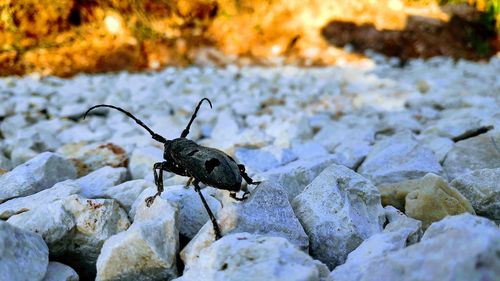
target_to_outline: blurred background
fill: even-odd
[[[487,60],[500,50],[498,33],[500,29],[500,0],[338,0],[334,1],[304,0],[126,0],[0,0],[0,75],[21,75],[32,72],[67,77],[81,72],[92,73],[123,70],[135,71],[156,70],[168,66],[239,64],[321,66],[362,60],[372,51],[397,58],[402,67],[409,58],[429,58],[435,56],[448,56],[458,59]]]

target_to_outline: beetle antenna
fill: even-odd
[[[196,117],[197,115],[198,110],[199,112],[200,107],[204,100],[208,101],[209,104],[212,109],[212,104],[210,100],[208,98],[204,98],[202,99],[201,99],[196,108],[195,111],[192,116],[190,121],[189,122],[187,126],[183,131],[180,137],[180,138],[184,138],[189,134],[189,130],[192,123]]]
[[[133,115],[129,112],[119,107],[118,107],[111,105],[103,104],[99,104],[101,105],[96,105],[88,109],[85,113],[83,119],[85,119],[88,113],[92,110],[99,107],[106,107],[115,109],[125,114],[132,119],[138,124],[148,131],[151,135],[153,139],[157,141],[162,143],[166,143],[167,141],[164,137],[158,134],[153,131],[140,120]]]

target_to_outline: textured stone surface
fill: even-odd
[[[361,244],[365,239],[381,231],[384,220],[384,212],[380,200],[380,194],[374,185],[368,180],[344,166],[333,164],[327,168],[307,186],[305,190],[293,200],[292,204],[294,211],[304,228],[310,239],[310,252],[313,257],[323,262],[332,268],[344,262],[348,254]]]
[[[126,180],[128,174],[127,169],[123,167],[115,168],[109,166],[105,166],[94,171],[74,181],[81,187],[80,195],[86,198],[100,198],[104,195],[104,191],[110,187],[118,185]]]
[[[184,272],[184,276],[175,280],[181,281],[196,280],[272,280],[322,280],[327,277],[329,272],[327,267],[320,262],[314,260],[285,239],[280,237],[270,237],[259,235],[254,235],[247,233],[235,233],[222,238],[200,253],[200,257],[194,265]]]
[[[47,204],[80,192],[80,188],[74,181],[70,180],[65,180],[67,181],[60,182],[56,184],[51,188],[46,189],[35,194],[29,196],[12,199],[0,205],[0,219],[7,219],[13,215],[28,211],[39,206]]]
[[[69,161],[57,154],[46,152],[39,155],[27,162],[17,167],[10,172],[0,176],[0,203],[12,198],[30,195],[45,189],[52,187],[55,183],[76,177],[76,171],[72,164]]]
[[[58,262],[49,262],[48,269],[47,267],[47,272],[43,280],[44,281],[79,281],[79,277],[77,273],[70,267]]]
[[[330,276],[333,280],[367,280],[412,281],[423,280],[468,281],[497,280],[500,276],[500,260],[497,255],[500,250],[500,230],[494,223],[486,219],[467,214],[448,217],[439,222],[435,223],[429,227],[419,243],[410,246],[373,259],[348,274],[340,274],[335,269]]]
[[[222,235],[227,235],[233,233],[247,232],[269,236],[283,237],[302,250],[307,251],[309,244],[309,240],[302,226],[299,221],[295,216],[283,187],[276,183],[269,181],[265,181],[255,188],[250,197],[242,202],[236,202],[231,198],[227,198],[223,203],[223,207],[218,213],[218,220]],[[181,257],[188,268],[199,256],[201,250],[210,245],[214,239],[214,232],[211,222],[207,222],[206,224],[184,249],[181,253]]]
[[[151,207],[146,207],[144,201],[138,208],[133,223],[128,230],[117,234],[107,239],[103,246],[97,262],[97,273],[96,280],[170,280],[177,277],[176,256],[179,247],[178,228],[178,208],[162,198],[157,198]]]
[[[13,226],[6,222],[0,220],[0,280],[24,280],[28,281],[35,280],[42,280],[46,273],[48,264],[48,247],[39,235],[23,230]]]
[[[428,173],[442,174],[442,168],[438,162],[433,152],[429,149],[423,146],[417,141],[411,133],[407,132],[403,132],[382,140],[376,143],[364,162],[359,167],[358,172],[372,180],[373,183],[377,185],[384,183],[392,183],[410,179],[420,178]]]
[[[453,180],[450,185],[455,188],[465,197],[470,201],[476,212],[480,215],[485,216],[498,222],[500,222],[500,168],[494,169],[482,169],[469,173],[463,175]]]
[[[443,165],[445,171],[449,179],[452,180],[464,174],[471,172],[475,170],[488,168],[492,169],[500,167],[500,131],[497,130],[458,142],[454,146],[447,155]]]

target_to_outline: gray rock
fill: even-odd
[[[333,164],[327,168],[307,186],[305,190],[293,200],[292,205],[296,215],[303,226],[310,239],[310,252],[313,257],[318,259],[332,268],[344,262],[348,254],[361,244],[365,239],[381,231],[384,220],[384,211],[381,204],[379,192],[373,184],[368,180],[344,166]]]
[[[0,169],[6,170],[10,170],[12,169],[12,165],[11,160],[7,158],[1,150],[1,146],[0,148]]]
[[[294,214],[286,193],[283,187],[276,183],[265,181],[255,188],[252,192],[251,196],[241,203],[235,201],[231,198],[227,198],[223,203],[223,207],[218,214],[218,221],[223,236],[232,233],[247,232],[252,233],[285,238],[301,250],[308,251],[309,240],[301,224]],[[184,261],[187,268],[198,258],[200,251],[210,245],[214,239],[214,234],[211,222],[207,223],[185,248],[181,253],[181,257]]]
[[[170,280],[177,277],[176,256],[179,247],[178,230],[178,210],[176,206],[161,198],[157,198],[151,207],[146,207],[144,200],[138,208],[133,223],[128,230],[117,234],[107,239],[103,246],[97,262],[97,273],[96,280]]]
[[[299,142],[292,143],[292,151],[298,158],[302,160],[306,159],[310,159],[320,158],[328,155],[329,153],[324,146],[319,143],[314,141],[308,141],[303,143],[297,143]]]
[[[76,225],[76,230],[67,248],[64,257],[68,264],[79,272],[82,279],[89,278],[95,274],[95,265],[103,244],[110,237],[115,234],[126,230],[130,224],[126,212],[122,209],[116,201],[109,199],[89,199],[83,198],[77,195],[73,195],[65,199],[64,205],[66,210],[73,215]]]
[[[71,195],[76,194],[80,192],[80,187],[75,184],[73,180],[65,180],[67,181],[60,182],[56,184],[51,188],[49,188],[29,196],[12,199],[0,205],[0,219],[7,219],[12,216],[20,213],[25,212],[42,205],[47,205],[53,202],[67,197]]]
[[[255,235],[247,233],[236,233],[225,236],[200,253],[200,257],[196,263],[186,271],[185,269],[184,275],[176,280],[180,281],[201,280],[211,281],[212,280],[268,280],[272,281],[279,280],[325,280],[329,272],[327,267],[319,261],[314,260],[308,255],[298,249],[288,241],[281,237],[268,237],[260,235]]]
[[[179,233],[190,239],[194,237],[209,219],[207,212],[204,207],[198,194],[193,188],[187,188],[183,185],[179,185],[175,186],[167,186],[161,197],[171,202],[179,205]],[[209,206],[212,212],[217,216],[217,215],[222,207],[220,202],[212,196],[215,193],[213,188],[207,187],[201,191]],[[156,191],[156,187],[148,192],[148,196],[152,196]],[[145,197],[140,196],[143,202]]]
[[[447,155],[443,165],[447,175],[450,180],[454,179],[464,174],[471,172],[475,170],[488,168],[491,169],[500,168],[500,131],[494,131],[481,135],[461,141],[457,142]]]
[[[15,168],[10,172],[0,176],[0,186],[3,186],[0,190],[0,203],[6,200],[17,197],[30,195],[51,187],[56,183],[68,179],[76,178],[76,170],[70,162],[59,155],[50,152],[46,152],[39,155],[27,162]]]
[[[72,215],[64,209],[64,201],[60,200],[49,204],[39,206],[26,212],[11,217],[6,221],[9,223],[24,230],[39,234],[48,246],[51,255],[59,255],[65,252],[66,249],[69,244],[75,226],[75,222]]]
[[[111,186],[103,188],[99,197],[104,198],[115,199],[127,213],[130,213],[134,203],[143,191],[149,188],[156,190],[154,183],[148,181],[142,180],[131,180],[115,186]],[[132,218],[134,216],[129,216]],[[153,195],[154,193],[150,195],[149,196]]]
[[[79,281],[79,277],[77,273],[70,267],[61,263],[57,262],[49,262],[46,275],[45,276],[43,280],[44,281]]]
[[[110,187],[118,185],[122,183],[127,179],[128,173],[126,168],[122,167],[115,168],[108,166],[106,166],[92,172],[87,175],[75,180],[75,183],[79,185],[81,189],[80,193],[83,197],[90,198],[101,198],[104,194],[104,190]]]
[[[404,248],[419,241],[422,235],[421,223],[417,220],[406,217],[403,213],[391,206],[385,207],[386,217],[389,222],[382,232],[373,235],[361,243],[361,245],[349,254],[345,263],[337,267],[332,271],[331,276],[335,280],[357,280],[358,272],[363,272],[364,268],[368,264],[381,257],[390,253]]]
[[[242,148],[237,148],[235,152],[235,156],[239,163],[244,164],[249,171],[254,172],[264,172],[273,168],[279,167],[297,159],[297,156],[293,153],[291,149],[285,149],[274,146],[268,146],[263,148],[258,149]]]
[[[288,195],[290,201],[303,191],[306,186],[322,171],[331,164],[339,162],[337,157],[331,155],[311,160],[298,160],[290,163],[284,166],[272,169],[260,175],[259,176],[271,182],[274,182],[284,187]]]
[[[481,169],[460,176],[452,181],[451,185],[470,201],[477,214],[484,216],[496,221],[498,224],[500,221],[500,168],[494,169]]]
[[[341,274],[335,270],[329,276],[334,280],[359,280],[368,281],[372,280],[405,281],[427,280],[464,281],[498,280],[500,276],[500,260],[497,254],[500,250],[500,230],[494,223],[486,219],[468,214],[448,217],[431,225],[427,230],[419,243],[410,246],[372,259],[349,274]]]
[[[37,280],[42,280],[46,273],[48,264],[48,247],[40,236],[31,232],[25,231],[13,226],[6,222],[0,220],[0,280],[24,280],[28,281]]]
[[[376,143],[364,162],[359,167],[358,172],[372,180],[373,183],[377,185],[384,183],[390,183],[397,182],[409,179],[413,179],[422,177],[428,173],[442,174],[442,168],[431,150],[419,144],[410,132],[403,132],[382,140]]]
[[[453,148],[454,144],[454,143],[451,139],[444,137],[440,137],[424,135],[420,135],[419,138],[424,146],[430,149],[434,152],[435,155],[437,160],[441,163],[443,162],[448,152]]]

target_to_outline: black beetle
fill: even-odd
[[[91,110],[100,107],[106,107],[115,109],[125,114],[149,132],[153,139],[164,144],[164,153],[163,157],[166,161],[155,163],[153,166],[154,178],[157,189],[157,193],[153,196],[146,198],[146,204],[149,208],[154,201],[163,191],[163,171],[167,171],[182,176],[187,176],[189,179],[186,186],[193,184],[196,191],[199,195],[213,225],[215,233],[216,240],[221,238],[221,232],[216,220],[201,192],[199,184],[200,182],[216,188],[230,191],[230,196],[236,200],[244,200],[249,193],[247,190],[240,199],[236,197],[236,192],[242,191],[241,184],[242,178],[249,184],[258,184],[261,182],[255,182],[245,173],[245,166],[241,164],[237,164],[233,158],[220,150],[199,145],[193,141],[186,138],[189,133],[190,126],[196,117],[202,103],[206,100],[212,109],[212,104],[209,99],[203,98],[198,104],[187,126],[182,132],[180,137],[172,140],[168,140],[153,131],[140,120],[124,109],[111,105],[104,104],[96,105],[87,110],[84,116],[84,119]]]

